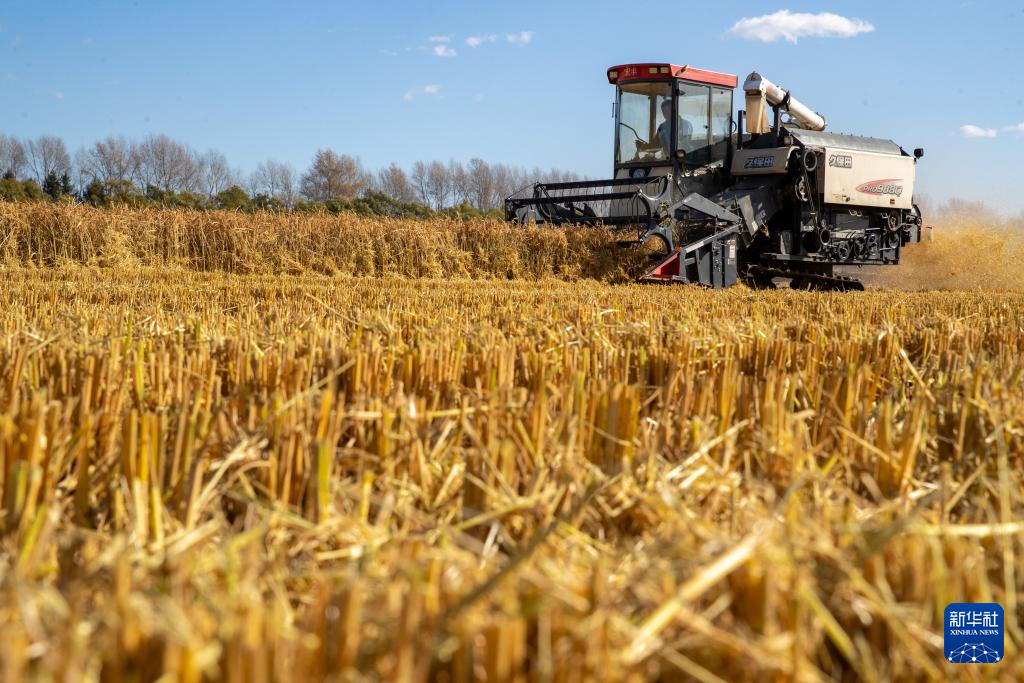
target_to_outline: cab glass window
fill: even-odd
[[[731,133],[732,117],[732,89],[711,88],[711,117],[710,121],[711,135],[711,161],[723,160],[726,158],[728,147],[728,140]]]
[[[707,163],[709,159],[709,87],[681,82],[677,89],[676,105],[678,114],[676,139],[678,151],[688,164],[700,164]]]
[[[669,125],[663,112],[671,110],[671,86],[669,82],[623,83],[618,88],[616,150],[616,163],[647,162],[665,161],[669,159],[671,138]]]

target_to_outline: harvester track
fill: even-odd
[[[796,269],[789,269],[760,265],[751,265],[746,268],[744,279],[748,285],[757,288],[774,288],[773,278],[786,278],[790,280],[790,288],[821,291],[864,291],[864,284],[857,279],[845,276],[809,272]]]

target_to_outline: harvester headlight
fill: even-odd
[[[661,66],[663,67],[660,67],[659,72],[662,74],[669,74],[670,72],[669,67],[665,66]]]
[[[617,80],[618,76],[618,71],[616,70],[612,70],[607,73],[609,74],[608,75],[609,81],[613,82]]]
[[[659,73],[658,67],[649,67],[649,74],[658,74],[658,71]]]

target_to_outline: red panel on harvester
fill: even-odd
[[[677,277],[681,274],[681,248],[676,247],[665,260],[645,274],[641,279],[651,281],[671,280]]]

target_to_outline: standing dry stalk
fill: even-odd
[[[877,292],[854,296],[736,290],[723,293],[537,279],[552,263],[577,258],[580,235],[436,223],[375,222],[320,216],[256,216],[0,206],[0,223],[81,219],[91,238],[45,248],[87,265],[0,270],[0,484],[3,517],[0,626],[3,672],[9,679],[57,680],[65,665],[96,679],[258,680],[384,678],[474,680],[667,679],[682,674],[706,679],[940,678],[955,674],[933,655],[944,604],[957,599],[1019,604],[1024,394],[1024,306],[1017,294]],[[329,275],[229,275],[264,259],[272,271],[281,243],[302,267],[336,268]],[[135,266],[94,269],[86,253],[124,232]],[[413,280],[346,277],[358,270],[512,275],[519,279]],[[338,235],[389,234],[393,249],[378,257]],[[1011,678],[1023,672],[1011,637],[1003,672]],[[403,239],[426,252],[413,259]],[[178,269],[151,266],[179,257]]]

